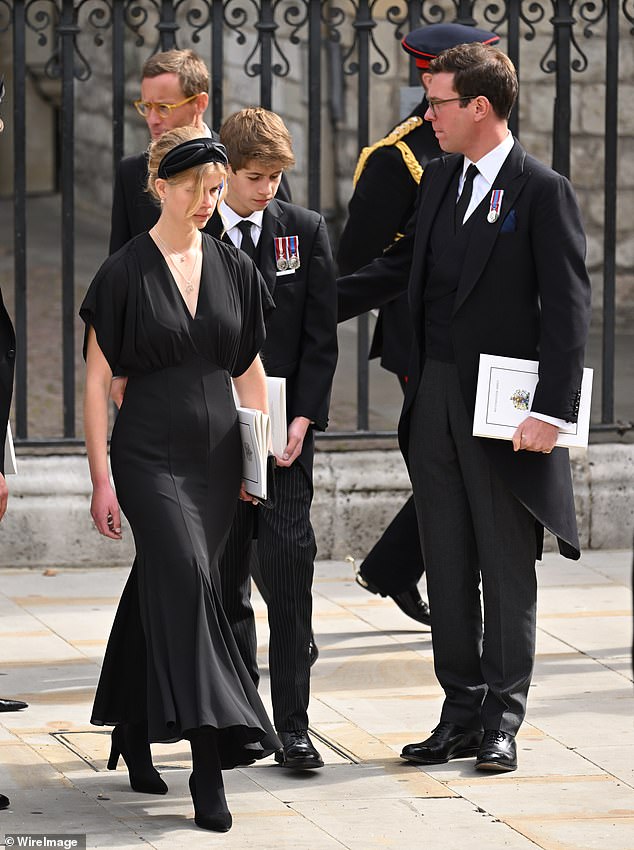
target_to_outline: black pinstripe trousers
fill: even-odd
[[[431,610],[435,673],[446,695],[440,719],[468,728],[501,730],[514,735],[523,721],[534,662],[536,619],[536,541],[534,517],[514,496],[492,468],[480,439],[471,436],[472,424],[463,399],[456,365],[427,359],[411,416],[409,461],[427,574],[427,585]],[[484,610],[482,615],[480,585]]]
[[[241,655],[255,682],[259,679],[256,656],[257,644],[253,611],[250,603],[252,558],[256,558],[263,581],[268,592],[269,650],[269,668],[274,721],[277,731],[303,730],[308,728],[308,708],[310,688],[310,645],[312,629],[312,586],[316,545],[310,518],[312,484],[301,466],[297,462],[289,468],[277,467],[276,472],[276,505],[270,509],[240,502],[220,564],[223,604]]]

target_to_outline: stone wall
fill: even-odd
[[[91,490],[86,457],[78,456],[18,457],[18,475],[7,477],[10,491],[9,506],[1,527],[0,567],[122,565],[131,564],[134,552],[131,531],[124,521],[123,541],[112,541],[100,536],[93,526],[89,511]],[[319,559],[342,559],[349,555],[361,560],[410,494],[409,480],[400,454],[397,450],[383,451],[339,452],[319,450],[315,455],[315,495],[312,514],[317,540]],[[605,444],[571,452],[573,479],[581,545],[583,549],[630,548],[634,521],[634,445]],[[548,549],[555,549],[555,540],[549,536],[545,542]]]

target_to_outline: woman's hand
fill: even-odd
[[[122,539],[121,528],[120,511],[117,499],[113,489],[109,482],[93,487],[93,492],[91,504],[91,515],[95,525],[101,535],[114,539]]]

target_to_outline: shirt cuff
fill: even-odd
[[[574,423],[561,419],[536,412],[531,411],[529,414],[532,418],[548,423],[564,430],[567,430],[574,426]]]

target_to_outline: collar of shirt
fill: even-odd
[[[219,212],[223,222],[225,232],[227,233],[231,241],[236,247],[240,248],[242,239],[242,233],[236,225],[243,220],[248,220],[251,224],[251,237],[255,246],[257,246],[261,234],[264,210],[255,211],[251,215],[244,218],[237,214],[223,199],[219,206]]]
[[[504,140],[497,146],[475,163],[480,173],[474,178],[472,196],[464,218],[465,222],[490,190],[494,188],[494,182],[505,161],[514,145],[514,139],[510,130]],[[458,198],[462,190],[466,172],[472,161],[465,157],[459,183]]]
[[[210,129],[207,124],[204,121],[203,124],[204,137],[210,138],[212,137],[212,133]]]

